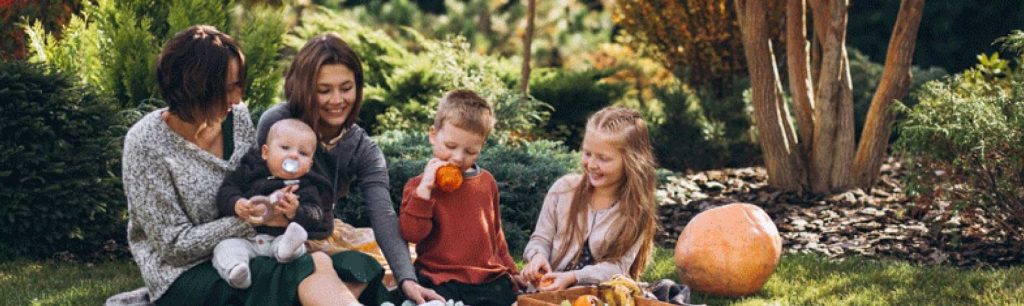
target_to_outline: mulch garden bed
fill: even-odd
[[[1024,262],[1024,238],[999,229],[992,222],[979,217],[967,223],[951,211],[950,207],[941,203],[924,207],[906,196],[901,186],[901,163],[890,158],[882,168],[882,176],[876,186],[868,191],[856,189],[843,193],[826,196],[779,191],[767,186],[767,173],[761,167],[715,170],[673,177],[659,188],[659,217],[663,225],[656,237],[656,242],[663,247],[673,249],[679,234],[692,217],[703,210],[735,202],[745,202],[760,206],[771,216],[783,238],[783,247],[786,252],[814,252],[837,258],[853,255],[871,258],[897,259],[922,264],[945,264],[964,267],[975,266],[1004,266]]]

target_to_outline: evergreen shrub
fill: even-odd
[[[41,66],[19,62],[0,62],[0,123],[4,135],[0,140],[0,214],[0,239],[4,245],[0,250],[0,258],[24,257],[47,258],[59,252],[84,255],[95,254],[108,240],[125,241],[126,202],[119,176],[120,171],[121,137],[126,133],[126,122],[113,104],[86,88],[75,86],[75,80],[60,73],[48,72]]]

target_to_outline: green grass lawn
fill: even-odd
[[[713,305],[762,305],[769,304],[792,305],[947,305],[956,304],[979,305],[1024,305],[1024,267],[996,269],[965,269],[919,266],[899,262],[856,259],[832,260],[816,255],[786,255],[765,288],[756,295],[739,299],[728,299],[695,294],[692,302]],[[99,305],[111,294],[140,287],[142,283],[134,264],[127,260],[94,264],[50,263],[20,260],[0,264],[0,304],[11,305]],[[671,250],[658,249],[653,263],[644,276],[645,281],[667,278],[676,279]]]

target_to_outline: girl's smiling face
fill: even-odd
[[[581,149],[581,162],[587,180],[595,189],[616,188],[622,182],[624,170],[623,155],[616,144],[622,142],[616,135],[588,130],[585,134]]]

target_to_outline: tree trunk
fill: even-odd
[[[824,34],[823,51],[822,59],[815,100],[815,127],[810,169],[810,175],[811,191],[818,193],[828,193],[834,189],[833,171],[844,171],[843,165],[836,163],[851,163],[851,160],[840,160],[837,155],[842,148],[838,147],[838,142],[844,119],[841,115],[842,101],[844,96],[845,84],[849,82],[848,66],[845,59],[845,41],[847,17],[847,0],[831,0],[828,7],[829,21],[828,32]]]
[[[769,177],[769,184],[784,190],[803,192],[806,181],[795,136],[786,131],[790,130],[785,126],[791,124],[788,116],[783,116],[779,106],[783,106],[780,83],[766,24],[767,7],[764,1],[756,0],[736,0],[735,4],[738,14],[745,54],[751,81],[754,112],[756,124],[760,133],[760,142],[765,155],[765,162]]]
[[[801,158],[805,158],[810,155],[814,128],[813,113],[814,101],[813,83],[810,74],[810,67],[808,61],[808,45],[806,31],[806,9],[805,0],[789,0],[786,7],[786,53],[788,69],[789,83],[794,105],[796,110],[799,135],[799,140],[801,151]]]
[[[900,9],[888,47],[886,59],[882,77],[869,109],[854,164],[855,174],[855,184],[862,188],[869,188],[874,185],[879,175],[880,167],[888,147],[888,143],[894,118],[890,110],[891,100],[902,98],[907,94],[911,80],[910,69],[918,30],[925,0],[903,0]]]
[[[532,50],[531,46],[534,28],[534,24],[536,4],[536,0],[528,0],[527,24],[525,34],[523,40],[523,58],[521,74],[521,91],[524,96],[529,94],[528,93],[530,74],[530,63]]]

